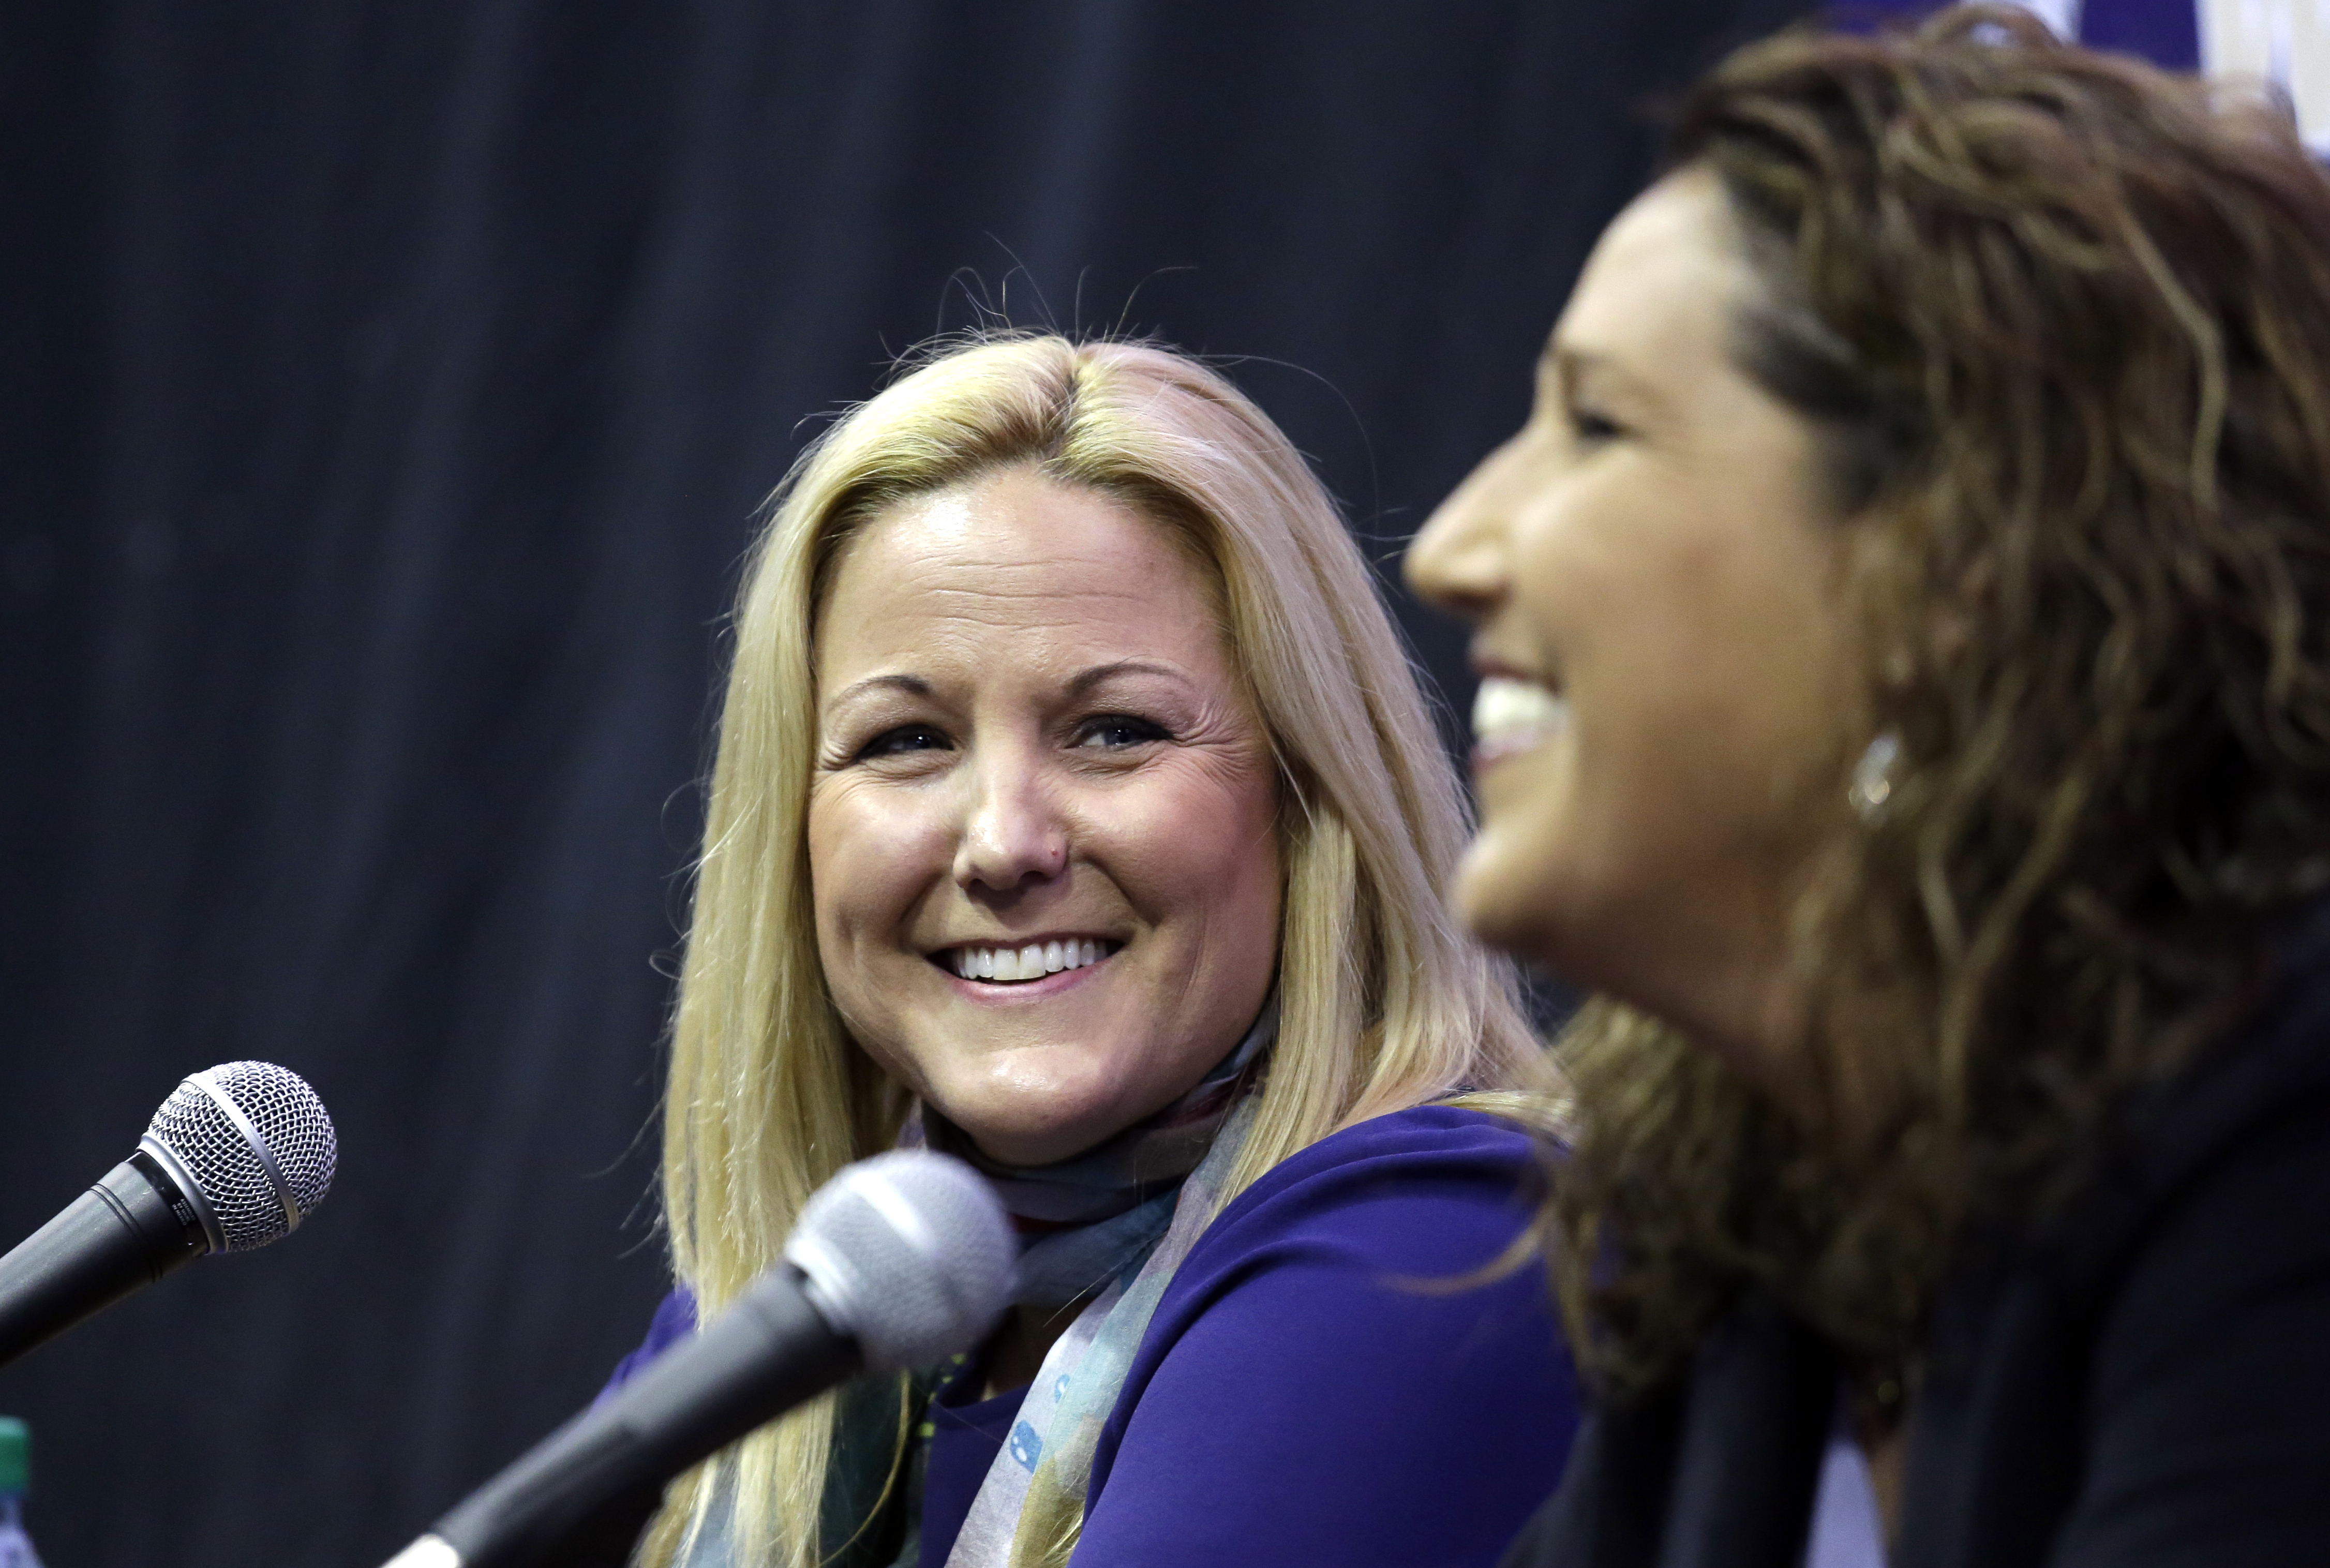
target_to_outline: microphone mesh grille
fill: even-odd
[[[1000,1204],[984,1179],[961,1161],[924,1150],[900,1150],[851,1165],[811,1196],[786,1247],[784,1255],[808,1276],[836,1329],[856,1338],[870,1372],[929,1365],[978,1343],[1007,1305],[1018,1249]]]
[[[147,1133],[178,1157],[214,1214],[230,1252],[262,1247],[289,1233],[294,1223],[278,1195],[257,1150],[214,1100],[192,1077],[180,1084],[154,1116]],[[226,1096],[259,1134],[303,1216],[323,1200],[336,1171],[336,1136],[329,1114],[310,1087],[290,1070],[263,1062],[235,1062],[200,1073]]]

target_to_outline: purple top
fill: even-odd
[[[1118,1568],[1337,1563],[1348,1568],[1491,1565],[1558,1478],[1577,1420],[1577,1394],[1541,1270],[1532,1263],[1480,1286],[1452,1289],[1443,1283],[1497,1259],[1527,1221],[1530,1142],[1510,1124],[1477,1112],[1430,1106],[1378,1118],[1339,1133],[1277,1165],[1223,1210],[1170,1282],[1097,1445],[1077,1563]],[[922,1533],[923,1568],[942,1565],[1025,1392],[958,1403],[978,1383],[966,1377],[933,1403]],[[659,1308],[647,1342],[617,1370],[619,1382],[689,1328],[693,1312],[677,1293]]]

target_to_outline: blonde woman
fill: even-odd
[[[1558,1471],[1573,1424],[1569,1372],[1545,1289],[1524,1270],[1468,1292],[1436,1284],[1495,1260],[1523,1228],[1530,1144],[1520,1129],[1454,1098],[1516,1084],[1536,1055],[1507,970],[1465,944],[1442,911],[1465,817],[1414,676],[1362,560],[1318,482],[1279,431],[1218,374],[1167,351],[1041,336],[984,342],[934,357],[838,423],[790,477],[744,587],[677,1018],[668,1101],[666,1204],[679,1285],[641,1357],[725,1304],[773,1260],[803,1200],[844,1163],[915,1138],[964,1157],[992,1178],[1026,1236],[1019,1302],[980,1354],[910,1380],[865,1383],[755,1434],[675,1487],[645,1548],[648,1562],[806,1568],[810,1564],[1489,1563]]]

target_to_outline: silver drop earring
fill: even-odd
[[[1847,798],[1855,814],[1864,821],[1872,820],[1889,799],[1893,789],[1893,773],[1900,753],[1900,741],[1897,732],[1888,730],[1876,736],[1869,744],[1854,767]]]

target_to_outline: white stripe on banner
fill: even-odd
[[[2197,10],[2202,69],[2211,76],[2263,78],[2288,94],[2304,136],[2317,154],[2330,155],[2330,0],[2202,0]]]

